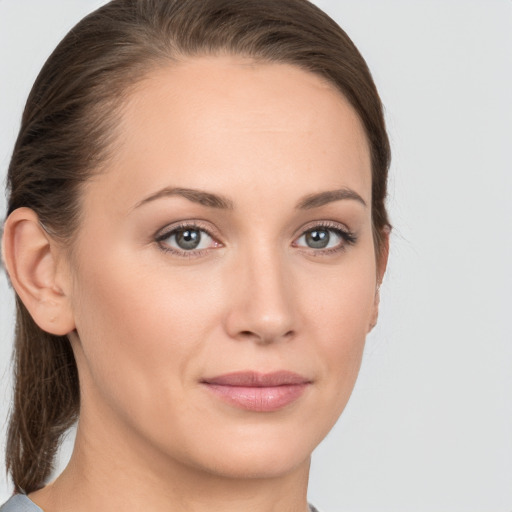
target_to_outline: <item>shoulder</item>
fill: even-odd
[[[19,494],[12,497],[4,504],[0,508],[0,512],[43,512],[41,508],[34,504],[26,495]]]

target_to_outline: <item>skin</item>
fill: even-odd
[[[377,319],[378,287],[386,261],[376,261],[372,235],[370,154],[365,134],[357,114],[337,90],[317,76],[289,65],[256,63],[240,57],[200,57],[154,71],[134,90],[123,110],[115,152],[106,169],[85,185],[82,197],[83,214],[71,256],[38,227],[31,211],[21,211],[8,220],[6,261],[37,235],[48,244],[44,258],[32,259],[40,290],[51,288],[50,299],[40,299],[29,309],[43,329],[69,333],[80,374],[81,412],[75,449],[69,466],[55,482],[30,496],[45,512],[103,510],[305,512],[310,454],[332,427],[346,405],[359,369],[366,335]],[[302,397],[275,412],[251,412],[222,402],[201,384],[202,379],[241,370],[268,372],[287,369],[307,377],[309,383]],[[181,222],[198,224],[212,236],[203,235],[202,249],[178,253],[176,236],[157,241],[157,236]],[[158,193],[175,187],[200,190],[223,196],[233,204],[229,209],[206,206],[181,195]],[[295,208],[306,196],[332,190],[350,191],[363,199],[344,198],[306,209]],[[305,233],[318,225],[330,237],[329,250],[310,246]],[[348,243],[335,230],[350,231],[356,241]]]

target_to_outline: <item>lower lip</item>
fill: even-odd
[[[305,383],[265,387],[258,387],[232,386],[204,383],[210,391],[229,404],[242,409],[258,412],[270,412],[279,410],[296,401],[304,392],[309,384]]]

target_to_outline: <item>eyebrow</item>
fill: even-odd
[[[340,189],[311,194],[301,199],[297,205],[296,209],[306,210],[319,207],[335,201],[344,200],[354,200],[366,207],[367,205],[363,198],[355,191],[349,188]]]
[[[166,187],[140,201],[134,206],[136,208],[153,201],[162,198],[174,196],[181,196],[193,202],[212,208],[234,210],[234,204],[232,200],[223,196],[196,189],[184,188]],[[341,200],[354,200],[366,207],[367,205],[363,198],[356,192],[349,188],[343,188],[308,195],[301,199],[296,205],[296,209],[302,210],[306,210],[320,207],[329,203]]]
[[[175,196],[181,196],[191,201],[202,205],[208,207],[222,209],[234,209],[234,204],[230,199],[211,193],[195,189],[185,188],[179,188],[167,187],[149,196],[136,204],[135,209],[147,203],[161,198]]]

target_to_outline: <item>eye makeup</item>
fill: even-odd
[[[213,249],[225,247],[213,233],[211,229],[201,222],[196,220],[190,220],[168,226],[156,234],[154,239],[162,251],[180,257],[191,258],[204,256]],[[340,252],[353,245],[357,242],[357,236],[343,225],[330,221],[315,221],[301,230],[300,236],[294,239],[291,245],[300,250],[318,256],[330,255]]]
[[[347,246],[354,245],[357,241],[357,236],[351,231],[338,223],[330,221],[316,221],[305,229],[292,245],[295,247],[305,250],[316,256],[331,255],[345,250]],[[298,244],[303,238],[305,245]],[[338,242],[332,245],[333,238]]]
[[[178,256],[189,258],[203,256],[211,249],[223,247],[223,244],[218,241],[207,227],[202,223],[196,220],[191,220],[172,225],[165,228],[155,236],[155,240],[162,251]]]

